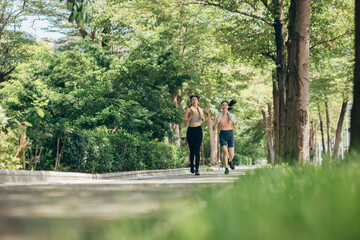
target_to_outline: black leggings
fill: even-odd
[[[203,135],[201,126],[197,126],[199,127],[188,127],[186,136],[190,151],[190,167],[193,168],[194,166],[194,155],[195,157],[195,166],[197,171],[199,169],[200,157],[200,149],[202,142]]]

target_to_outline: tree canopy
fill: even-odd
[[[186,147],[183,137],[186,127],[181,122],[191,94],[201,94],[201,107],[208,108],[212,118],[220,113],[220,101],[234,99],[238,102],[233,112],[239,119],[239,129],[236,133],[236,158],[243,163],[253,162],[259,159],[270,159],[263,116],[261,111],[267,109],[269,104],[273,106],[265,121],[273,119],[269,124],[274,141],[278,143],[279,124],[278,96],[282,84],[279,73],[288,71],[285,46],[291,34],[288,30],[290,1],[247,0],[243,1],[221,0],[213,1],[203,0],[199,1],[141,0],[132,1],[98,0],[64,0],[43,2],[31,1],[19,1],[18,12],[11,12],[11,6],[2,4],[5,13],[0,26],[0,97],[1,110],[8,121],[1,128],[2,134],[9,137],[1,143],[12,165],[29,169],[57,169],[87,171],[111,171],[173,166],[184,166]],[[335,1],[311,1],[309,56],[309,121],[320,121],[319,114],[325,116],[325,102],[329,104],[330,135],[335,138],[342,102],[351,102],[352,94],[354,43],[353,2],[349,0]],[[13,27],[21,23],[21,18],[15,16],[32,16],[35,14],[50,19],[56,28],[69,36],[65,42],[36,42],[34,37]],[[151,163],[162,150],[169,152],[176,163],[158,165]],[[204,140],[204,151],[205,163],[209,163],[211,148],[209,140]],[[343,148],[347,143],[346,136],[349,126],[345,124],[342,139]],[[132,166],[126,158],[133,160],[139,158],[145,159]],[[205,133],[210,137],[207,121],[204,125]],[[7,143],[18,144],[17,147],[5,148]],[[174,147],[174,136],[178,138],[178,147]],[[316,133],[321,131],[318,123]]]

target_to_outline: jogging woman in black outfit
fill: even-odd
[[[205,120],[204,114],[202,109],[198,106],[200,96],[196,96],[192,95],[194,96],[190,96],[191,103],[190,107],[186,109],[184,117],[184,124],[189,124],[186,137],[190,151],[190,169],[191,173],[195,173],[195,175],[200,175],[199,171],[200,155],[200,148],[202,143],[203,135],[201,126],[201,122]],[[195,172],[194,169],[194,156],[195,158]]]

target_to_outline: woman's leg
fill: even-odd
[[[194,173],[194,157],[195,153],[194,144],[194,138],[193,133],[190,128],[188,128],[186,137],[188,144],[190,153],[189,157],[190,163],[190,169],[191,173]]]
[[[229,164],[231,169],[234,170],[235,168],[235,167],[232,161],[233,161],[234,155],[235,140],[233,131],[228,132],[230,133],[228,137],[229,137],[228,142],[229,140],[228,144],[229,156]]]
[[[227,159],[228,155],[228,150],[226,145],[222,146],[221,147],[223,155],[223,163],[226,169],[227,167],[228,169],[228,163]]]
[[[190,153],[189,157],[190,163],[190,169],[191,173],[194,173],[194,162],[195,154],[194,147],[189,145]]]
[[[199,128],[198,127],[197,132],[195,139],[196,143],[195,150],[195,173],[199,173],[200,156],[200,150],[202,142],[203,137],[202,130],[203,129]]]
[[[234,157],[234,147],[229,147],[229,162],[233,162],[232,161]]]

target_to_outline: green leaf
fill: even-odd
[[[41,108],[37,107],[35,107],[35,109],[38,115],[42,118],[43,118],[45,114],[44,113],[44,112]]]

